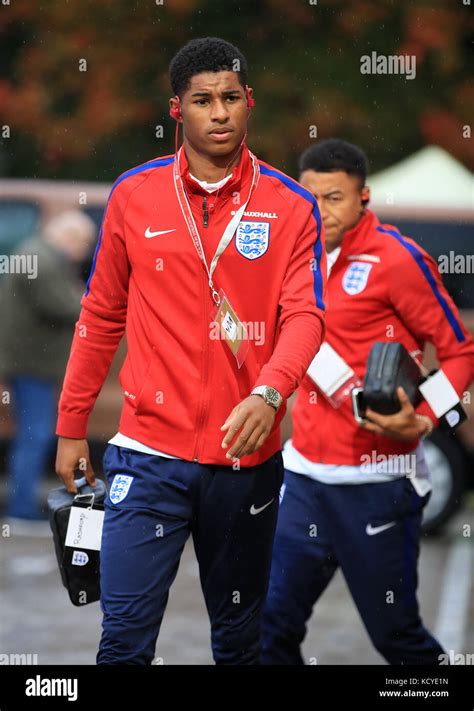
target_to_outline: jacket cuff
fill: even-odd
[[[75,439],[85,439],[87,435],[87,427],[89,415],[66,413],[60,413],[58,415],[56,430],[56,435],[63,437]]]
[[[257,387],[263,385],[275,388],[279,392],[282,397],[283,401],[287,400],[289,396],[293,393],[296,388],[289,377],[276,372],[271,372],[259,377],[252,387],[252,390]]]

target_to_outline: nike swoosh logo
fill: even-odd
[[[386,524],[384,524],[380,526],[374,527],[369,523],[366,528],[366,534],[370,536],[375,535],[396,525],[396,521],[394,521]]]
[[[151,238],[160,235],[166,234],[171,232],[176,231],[176,228],[167,230],[152,232],[150,230],[150,226],[148,226],[145,232],[145,237],[147,238]]]
[[[256,508],[253,504],[250,509],[250,515],[254,515],[258,514],[270,505],[274,500],[274,498],[273,497],[270,501],[263,506],[259,508]]]

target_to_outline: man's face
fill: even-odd
[[[203,72],[191,78],[190,85],[181,97],[181,109],[184,126],[184,135],[194,149],[209,156],[216,157],[227,156],[236,151],[245,134],[247,124],[248,112],[245,91],[239,81],[238,74],[232,71],[222,71],[218,72]],[[174,100],[170,99],[170,106],[175,105]]]
[[[352,176],[342,171],[328,173],[305,170],[300,177],[300,183],[316,197],[320,210],[325,229],[326,245],[328,251],[335,249],[342,241],[344,234],[356,225],[360,218],[364,208],[360,201],[370,197],[370,192],[368,186],[360,187],[361,179],[357,176]]]

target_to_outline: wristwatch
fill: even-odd
[[[279,392],[274,388],[270,386],[262,385],[258,386],[252,390],[251,395],[257,395],[261,396],[268,405],[272,406],[275,410],[279,409],[283,401],[283,399]]]

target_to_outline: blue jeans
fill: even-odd
[[[57,402],[56,385],[52,382],[25,375],[12,378],[10,384],[12,389],[15,420],[15,434],[10,447],[8,457],[9,487],[8,516],[29,519],[36,519],[41,515],[38,501],[40,484],[54,441],[54,430]]]

